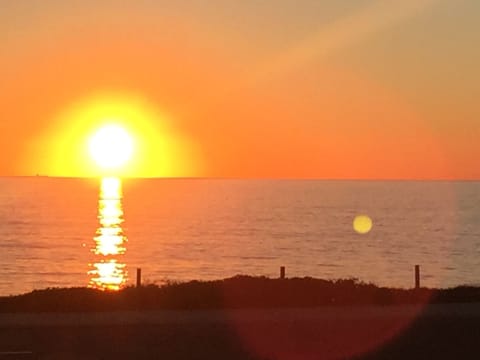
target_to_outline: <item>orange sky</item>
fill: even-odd
[[[476,165],[480,150],[479,87],[480,81],[478,35],[480,31],[480,3],[473,1],[411,0],[401,1],[264,1],[183,1],[64,1],[56,0],[21,2],[6,1],[0,17],[0,175],[33,175],[37,173],[61,176],[90,176],[95,174],[81,148],[82,139],[95,129],[96,120],[84,114],[99,114],[99,124],[108,113],[89,111],[108,101],[113,116],[122,116],[145,145],[126,175],[137,176],[289,177],[302,178],[480,178],[480,168]]]

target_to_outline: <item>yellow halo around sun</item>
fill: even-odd
[[[100,91],[67,104],[51,120],[50,125],[29,142],[28,147],[19,162],[19,167],[27,173],[32,171],[32,159],[35,159],[35,173],[46,174],[53,176],[83,177],[116,176],[129,178],[136,177],[189,177],[202,175],[204,166],[202,152],[194,138],[178,126],[173,115],[158,107],[154,102],[139,94],[111,91]]]
[[[88,146],[91,157],[100,168],[107,170],[117,169],[127,164],[131,159],[134,149],[132,137],[125,128],[114,124],[108,124],[110,125],[105,125],[96,131],[89,139]]]

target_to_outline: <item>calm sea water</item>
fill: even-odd
[[[129,238],[123,258],[133,281],[136,267],[141,267],[145,281],[161,283],[166,280],[215,279],[241,274],[278,276],[280,266],[286,266],[287,276],[308,276],[331,279],[352,277],[386,286],[412,287],[413,281],[413,266],[421,264],[423,285],[447,287],[463,284],[480,284],[480,182],[415,182],[264,180],[176,180],[152,179],[148,180],[124,180],[123,185],[124,234]],[[98,211],[99,181],[90,179],[34,178],[0,178],[0,295],[22,293],[33,289],[58,286],[86,286],[89,280],[87,272],[93,260],[94,236],[99,226]],[[357,214],[368,214],[375,225],[370,233],[361,236],[353,230],[352,221]]]

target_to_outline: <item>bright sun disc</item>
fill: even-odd
[[[89,148],[90,154],[94,160],[101,168],[108,169],[113,169],[118,168],[126,164],[131,158],[133,151],[133,143],[132,138],[129,134],[123,127],[116,125],[106,125],[98,130],[90,139],[89,144]]]

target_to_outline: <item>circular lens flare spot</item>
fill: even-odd
[[[116,125],[106,125],[98,130],[90,139],[89,144],[89,152],[93,159],[101,168],[108,169],[113,169],[118,168],[126,164],[131,158],[133,151],[133,141],[131,136],[123,127]]]
[[[353,228],[357,233],[361,234],[365,234],[371,231],[371,230],[373,226],[373,222],[371,218],[367,215],[358,215],[354,218],[353,223]]]

